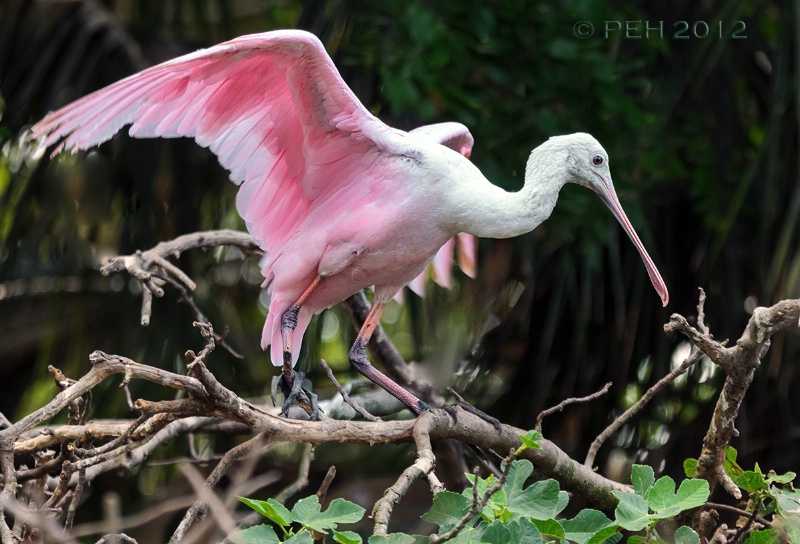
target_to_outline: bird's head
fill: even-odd
[[[557,157],[556,161],[564,160],[567,174],[566,182],[576,183],[594,191],[608,207],[622,226],[640,254],[652,283],[660,297],[664,306],[668,303],[669,297],[667,289],[660,274],[656,268],[623,210],[614,188],[609,167],[608,154],[594,137],[584,132],[554,137],[536,150],[544,148]]]

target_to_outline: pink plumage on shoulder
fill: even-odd
[[[240,37],[163,63],[131,76],[63,107],[32,127],[33,135],[49,146],[57,144],[54,152],[83,150],[106,141],[127,124],[132,137],[189,137],[214,152],[239,188],[236,207],[266,254],[262,269],[272,298],[261,345],[272,344],[272,361],[279,366],[287,353],[283,315],[302,300],[294,317],[294,338],[300,340],[311,316],[369,285],[376,285],[376,298],[387,299],[421,272],[444,244],[442,257],[436,260],[436,279],[448,285],[453,249],[446,241],[455,234],[429,224],[430,233],[413,252],[390,240],[400,234],[400,214],[411,217],[411,175],[421,142],[439,143],[468,156],[472,148],[472,137],[463,125],[447,122],[406,133],[389,127],[369,113],[346,85],[318,38],[302,30],[282,30]],[[474,275],[474,238],[464,237],[462,263]],[[421,217],[418,222],[424,226],[433,219]],[[293,349],[291,360],[295,362],[300,349]]]

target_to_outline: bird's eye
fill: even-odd
[[[602,165],[604,161],[603,157],[599,155],[595,156],[594,156],[592,160],[593,164],[596,166]]]

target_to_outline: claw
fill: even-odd
[[[289,409],[291,405],[299,401],[310,406],[311,410],[309,414],[310,421],[318,421],[321,411],[318,404],[318,395],[303,387],[302,386],[306,376],[304,372],[292,372],[292,381],[290,386],[288,380],[284,374],[274,377],[272,381],[271,394],[273,405],[276,405],[276,397],[277,389],[279,386],[285,398],[280,414],[280,416],[286,417]]]
[[[498,434],[502,434],[502,424],[498,419],[491,416],[482,411],[463,400],[459,400],[455,404],[468,412],[476,416],[490,424],[494,427]]]
[[[454,407],[457,406],[489,423],[494,427],[498,434],[501,434],[502,430],[502,425],[499,420],[489,415],[468,403],[460,394],[453,389],[448,387],[446,390],[456,398],[456,402],[448,407],[447,405],[442,407],[450,416],[453,419],[454,423],[457,422],[457,416]]]
[[[305,373],[301,372],[294,372],[294,379],[291,385],[287,384],[282,375],[281,378],[281,388],[284,394],[285,400],[280,413],[281,416],[286,416],[288,410],[292,403],[294,403],[303,389],[302,387],[302,383],[305,378]]]
[[[281,376],[274,376],[272,379],[270,391],[271,395],[271,399],[273,406],[276,406],[276,401],[277,389],[280,383],[283,378],[282,374]]]
[[[442,409],[449,415],[455,425],[458,421],[457,415],[457,412],[454,406],[449,405],[445,404],[446,405],[442,405]]]

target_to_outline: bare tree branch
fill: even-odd
[[[676,331],[685,335],[714,362],[724,369],[727,376],[713,413],[712,420],[703,442],[701,454],[698,460],[697,477],[708,480],[711,487],[719,482],[733,497],[741,498],[741,492],[724,471],[725,451],[732,438],[738,435],[734,424],[745,395],[761,362],[769,347],[772,335],[785,328],[796,324],[800,315],[800,299],[782,301],[769,308],[760,307],[755,309],[742,335],[733,347],[727,348],[690,326],[685,318],[677,314],[672,314],[670,322],[663,327],[666,332]]]
[[[237,493],[252,474],[257,452],[267,443],[288,442],[303,444],[297,479],[274,498],[282,503],[307,485],[313,451],[318,444],[344,442],[368,444],[414,442],[418,456],[374,506],[374,534],[386,534],[392,513],[415,479],[426,478],[433,494],[444,488],[434,471],[436,461],[431,442],[450,440],[493,453],[517,449],[523,430],[485,419],[461,406],[450,410],[456,418],[441,410],[433,410],[411,421],[350,421],[327,418],[320,421],[300,421],[276,417],[275,411],[244,400],[222,385],[205,366],[220,338],[197,308],[197,326],[206,341],[200,352],[186,351],[187,375],[179,375],[120,356],[96,351],[89,356],[90,370],[76,381],[68,378],[52,365],[49,370],[60,390],[50,402],[0,431],[0,466],[4,483],[0,498],[0,534],[5,542],[16,537],[8,523],[9,516],[16,520],[31,519],[35,530],[46,530],[39,513],[21,512],[19,483],[48,485],[49,500],[38,509],[66,519],[63,526],[70,527],[85,484],[109,470],[127,469],[142,464],[157,446],[200,429],[259,435],[226,453],[204,482],[191,467],[184,471],[197,490],[197,497],[173,536],[173,541],[184,540],[190,528],[212,508],[216,525],[229,532],[236,525],[228,513]],[[734,349],[714,341],[703,321],[703,292],[698,305],[698,329],[692,328],[684,318],[675,314],[665,329],[684,333],[698,348],[683,364],[652,387],[638,404],[614,423],[619,426],[705,353],[729,374],[704,445],[698,472],[711,481],[726,484],[719,455],[735,432],[733,422],[747,386],[767,349],[771,335],[799,319],[800,301],[785,301],[768,309],[758,308]],[[142,283],[146,301],[163,294],[162,284],[169,283],[187,297],[195,282],[167,260],[190,248],[230,243],[250,253],[258,250],[250,237],[230,230],[186,236],[134,255],[115,259],[104,269],[107,273],[125,269]],[[557,479],[565,490],[576,492],[600,508],[612,508],[617,504],[612,492],[629,488],[605,478],[590,469],[597,449],[605,438],[601,435],[586,464],[576,462],[549,440],[540,440],[541,449],[526,449],[519,455],[532,461],[540,474]],[[181,393],[179,399],[155,401],[139,399],[131,403],[140,416],[132,421],[99,421],[87,424],[93,389],[115,374],[121,375],[126,396],[128,382],[142,379]],[[379,329],[374,336],[373,356],[402,381],[431,395],[428,385],[416,383],[412,372]],[[213,492],[236,460],[242,460],[242,476],[232,476],[225,498]],[[361,294],[347,301],[356,318],[367,312],[366,298]],[[66,408],[70,424],[49,429],[42,427]],[[17,468],[16,460],[22,456],[37,456],[37,466]],[[584,399],[570,399],[541,414],[538,420],[572,402],[594,398],[605,390]],[[76,527],[72,533],[86,535],[91,527]],[[100,541],[127,537],[109,534]],[[60,534],[53,542],[70,541]],[[479,508],[481,503],[476,496],[473,506]]]
[[[393,486],[387,489],[381,499],[375,503],[371,514],[375,518],[374,529],[374,535],[386,535],[388,531],[388,525],[393,509],[408,491],[412,483],[418,478],[425,477],[432,472],[435,466],[435,458],[431,444],[430,433],[432,416],[430,412],[425,412],[417,418],[413,433],[417,449],[417,458],[413,464],[405,469]]]

